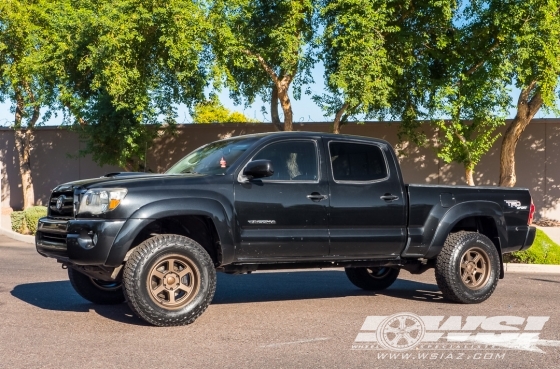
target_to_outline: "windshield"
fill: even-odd
[[[207,174],[224,174],[227,169],[255,142],[260,138],[251,136],[250,138],[240,138],[217,141],[204,146],[192,152],[179,161],[166,172],[166,174],[184,174],[188,173]]]

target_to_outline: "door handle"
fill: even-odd
[[[313,201],[321,201],[328,198],[328,196],[326,195],[321,195],[321,194],[317,192],[314,192],[309,195],[305,196],[309,199]]]
[[[380,199],[387,201],[391,201],[398,200],[399,198],[398,196],[390,194],[391,193],[387,193],[381,196],[380,195]]]

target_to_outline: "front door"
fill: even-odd
[[[259,151],[251,160],[266,159],[271,161],[275,174],[271,177],[246,181],[236,181],[234,190],[236,215],[240,232],[240,247],[236,252],[237,260],[266,259],[278,259],[293,260],[328,256],[329,248],[327,209],[329,203],[327,179],[321,176],[322,168],[319,152],[322,148],[320,139],[289,139],[270,143]]]

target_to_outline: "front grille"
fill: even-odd
[[[55,217],[70,218],[74,216],[74,191],[65,191],[63,192],[53,192],[50,199],[49,204],[49,215]],[[59,209],[59,200],[61,200],[60,203],[61,207]]]
[[[56,234],[46,233],[42,232],[40,238],[45,244],[58,245],[66,247],[66,235],[64,234]]]

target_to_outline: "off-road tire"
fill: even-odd
[[[123,303],[125,299],[121,283],[115,282],[107,282],[91,278],[70,267],[68,269],[68,275],[72,286],[79,295],[85,299],[93,303],[103,305],[111,305]]]
[[[435,276],[438,285],[444,297],[451,301],[470,304],[483,302],[492,295],[498,283],[500,271],[500,260],[497,248],[485,235],[474,232],[461,231],[449,235],[446,240],[442,249],[436,260]],[[469,277],[467,272],[468,262],[467,251],[472,255],[480,255],[479,265],[468,268],[479,270],[478,266],[484,266],[479,269],[486,272],[477,273],[481,275],[479,280],[476,284],[476,277]],[[467,281],[462,281],[466,274]]]
[[[206,310],[213,298],[216,287],[216,273],[212,259],[203,247],[192,239],[182,236],[170,234],[154,236],[145,241],[134,249],[125,265],[123,275],[123,285],[128,304],[135,314],[149,323],[158,326],[177,326],[191,324]],[[167,296],[167,303],[175,302],[175,293],[181,289],[162,290],[163,297],[160,301],[155,295],[155,291],[176,278],[162,277],[160,287],[154,288],[152,279],[159,265],[168,265],[168,270],[164,272],[166,276],[172,274],[174,268],[171,264],[176,265],[174,260],[177,260],[192,269],[188,275],[192,290],[184,299],[184,303],[179,303],[174,306],[165,306]],[[177,280],[183,283],[183,276]],[[166,260],[170,260],[172,263],[166,264]],[[175,276],[179,276],[180,272],[178,270]],[[171,299],[171,292],[174,297]]]
[[[348,278],[354,285],[364,290],[377,291],[386,289],[392,285],[398,277],[400,270],[399,268],[383,267],[372,267],[368,268],[364,267],[360,267],[356,268],[345,268],[345,271]]]

